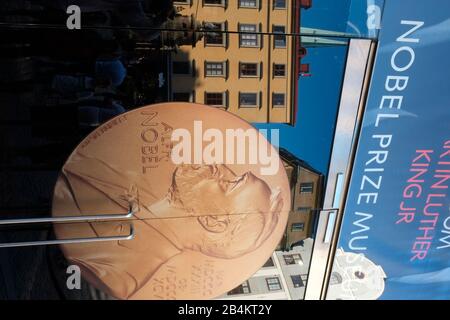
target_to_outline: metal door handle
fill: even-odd
[[[79,222],[103,221],[114,220],[126,220],[130,219],[134,216],[134,212],[130,209],[128,213],[124,214],[87,215],[83,216],[77,216],[55,217],[34,218],[14,219],[0,220],[0,225],[28,224],[46,223],[49,222],[56,223]]]
[[[131,208],[127,214],[113,214],[95,215],[77,216],[55,217],[34,218],[14,219],[0,220],[0,225],[32,224],[45,223],[51,222],[52,223],[86,222],[101,222],[120,220],[129,220],[134,217],[134,212]],[[130,227],[130,231],[128,235],[117,236],[99,237],[76,238],[68,239],[49,240],[41,241],[16,242],[12,243],[0,243],[0,248],[24,247],[46,245],[66,244],[83,243],[88,243],[110,241],[125,241],[134,239],[135,235],[134,226],[132,222],[128,224]]]
[[[337,213],[338,212],[334,210],[329,212],[327,224],[325,233],[323,243],[327,244],[330,243],[332,238],[336,220]]]
[[[332,239],[337,217],[338,209],[334,209],[329,212],[327,224],[324,238],[323,243],[328,244],[330,243]],[[338,173],[336,177],[336,183],[333,198],[333,205],[332,203],[333,208],[339,208],[340,206],[344,183],[344,173]]]
[[[36,241],[24,242],[4,243],[0,244],[0,248],[26,247],[34,246],[49,245],[65,244],[88,243],[100,242],[111,241],[125,241],[134,239],[135,235],[134,227],[132,223],[129,223],[130,231],[128,235],[119,236],[99,237],[80,238],[64,239],[54,240]]]

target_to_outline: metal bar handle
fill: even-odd
[[[91,243],[97,242],[114,241],[125,241],[134,239],[135,235],[135,231],[134,228],[133,223],[129,223],[130,231],[128,235],[119,236],[99,237],[79,238],[52,240],[38,241],[22,242],[6,243],[0,244],[0,248],[26,247],[35,246],[47,245],[68,244]]]
[[[130,209],[128,213],[124,214],[116,214],[94,215],[78,216],[56,217],[32,218],[0,220],[0,225],[26,224],[32,224],[52,222],[53,223],[81,222],[103,221],[114,220],[126,220],[130,219],[134,216],[134,212]]]

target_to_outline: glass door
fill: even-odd
[[[168,102],[206,104],[227,113],[219,124],[226,126],[225,118],[231,115],[256,128],[278,149],[289,188],[285,229],[279,231],[275,250],[258,257],[255,265],[244,272],[234,270],[226,282],[220,276],[189,291],[201,298],[236,299],[287,299],[294,300],[323,298],[323,288],[336,241],[335,228],[341,214],[342,196],[346,189],[353,142],[357,131],[383,6],[377,1],[312,1],[300,0],[270,1],[254,0],[120,1],[4,0],[0,13],[0,98],[2,109],[0,116],[0,297],[7,299],[58,299],[177,298],[195,276],[205,279],[216,269],[207,263],[198,269],[193,261],[193,270],[187,278],[163,276],[169,283],[159,286],[156,280],[149,282],[162,264],[166,273],[172,275],[169,261],[176,261],[177,251],[196,251],[194,255],[204,254],[202,244],[188,245],[182,241],[170,240],[162,256],[148,258],[148,270],[141,269],[133,254],[129,260],[124,257],[142,233],[143,223],[157,219],[135,217],[131,203],[137,189],[120,184],[121,175],[130,173],[133,161],[143,161],[139,170],[150,170],[153,158],[146,154],[135,157],[120,151],[120,140],[129,133],[126,129],[96,151],[106,155],[102,163],[91,161],[88,172],[70,171],[67,165],[76,153],[127,122],[143,106]],[[60,199],[70,199],[70,212],[62,217],[54,214]],[[221,231],[222,224],[195,218],[196,225]],[[168,182],[154,178],[149,184],[157,189],[171,190]],[[215,262],[222,243],[206,255]],[[115,170],[114,164],[119,158],[131,165]],[[142,131],[142,137],[147,143],[154,137],[151,131]],[[121,248],[115,256],[109,254],[109,243]],[[188,113],[174,112],[170,119],[188,117]],[[82,254],[89,247],[88,256],[97,255],[94,262]],[[153,150],[151,145],[144,145],[142,152]],[[199,203],[212,203],[206,196]]]

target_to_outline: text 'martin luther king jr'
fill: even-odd
[[[121,299],[208,299],[216,297],[236,287],[256,272],[272,254],[284,232],[290,207],[290,192],[287,178],[282,162],[278,161],[278,169],[274,175],[261,175],[261,163],[226,163],[174,164],[170,157],[175,142],[170,138],[175,129],[182,129],[194,132],[194,123],[201,121],[203,128],[224,132],[231,129],[254,130],[249,124],[234,115],[212,107],[183,103],[170,103],[150,106],[131,111],[109,121],[90,134],[75,150],[64,165],[55,187],[52,210],[54,216],[64,216],[125,213],[132,207],[135,214],[133,221],[136,236],[134,240],[61,245],[67,259],[81,268],[83,277],[94,286],[114,297]],[[129,221],[54,224],[56,236],[61,239],[123,235],[129,232]],[[265,148],[269,155],[278,157],[277,151],[258,132],[258,148]],[[234,142],[235,152],[244,153],[247,159],[254,148]]]

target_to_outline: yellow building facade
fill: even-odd
[[[321,208],[322,202],[324,183],[324,178],[322,174],[303,161],[284,149],[280,149],[279,153],[284,165],[291,187],[291,197],[292,203],[286,230],[284,236],[281,241],[278,248],[280,250],[288,250],[293,245],[308,238],[312,238],[318,211],[317,209]]]
[[[225,109],[250,122],[265,123],[293,123],[296,107],[297,77],[295,51],[298,46],[296,37],[284,35],[295,33],[299,23],[299,9],[297,0],[182,0],[173,2],[181,14],[191,16],[204,23],[208,29],[203,38],[194,46],[181,46],[177,53],[172,53],[169,72],[170,98],[174,101],[187,101],[205,104]]]

